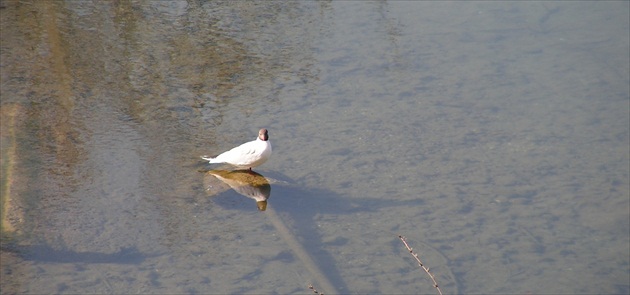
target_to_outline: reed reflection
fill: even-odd
[[[268,180],[262,175],[254,171],[248,170],[235,170],[231,171],[223,170],[211,170],[206,173],[207,176],[214,176],[212,177],[206,177],[206,186],[209,190],[216,189],[217,186],[213,184],[212,178],[217,179],[227,185],[238,193],[242,195],[255,200],[257,204],[257,208],[261,211],[265,211],[267,206],[267,199],[270,197],[271,187]]]

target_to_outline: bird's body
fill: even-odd
[[[261,129],[257,139],[243,144],[221,154],[213,158],[206,156],[200,157],[210,163],[227,163],[238,167],[251,169],[253,167],[259,166],[265,162],[270,158],[272,150],[269,140],[268,131],[265,129]]]

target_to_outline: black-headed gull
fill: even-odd
[[[206,156],[200,157],[210,163],[227,163],[238,167],[251,169],[253,167],[259,166],[268,160],[271,156],[272,148],[270,143],[267,129],[262,128],[259,132],[257,139],[243,144],[221,154],[213,158]]]

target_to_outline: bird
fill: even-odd
[[[200,157],[210,163],[225,163],[242,168],[249,168],[250,172],[253,167],[258,167],[270,158],[272,152],[272,148],[269,139],[268,130],[264,128],[259,131],[258,136],[255,140],[244,143],[215,157],[204,156]]]

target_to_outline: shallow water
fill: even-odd
[[[3,229],[0,290],[4,293],[309,293],[309,283],[322,292],[359,293],[436,293],[427,276],[417,266],[398,238],[402,233],[433,272],[444,293],[630,293],[630,178],[629,2],[380,2],[102,1],[4,1],[0,2]],[[201,163],[199,155],[216,154],[253,138],[261,126],[269,129],[274,151],[271,160],[255,170],[272,181],[267,211],[202,171],[218,167]]]

